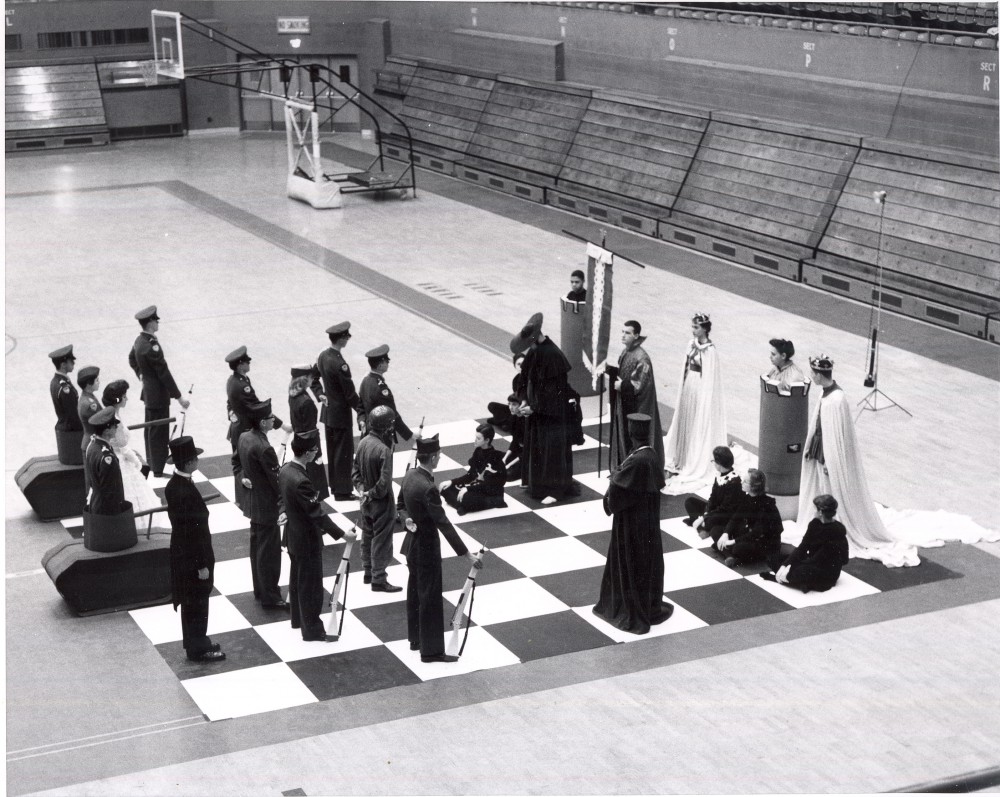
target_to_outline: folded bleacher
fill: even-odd
[[[91,62],[78,64],[5,68],[6,151],[32,150],[109,144],[110,135],[105,115],[96,65]]]

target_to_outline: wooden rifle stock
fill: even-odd
[[[345,544],[343,555],[336,574],[331,597],[331,613],[326,627],[327,634],[331,635],[338,639],[341,633],[346,612],[346,598],[347,582],[350,570],[350,558],[354,544],[354,540],[348,540]],[[343,598],[343,603],[339,623],[337,622],[338,604]],[[360,532],[355,525],[352,530],[360,537]]]

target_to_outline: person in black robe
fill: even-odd
[[[694,495],[685,498],[685,510],[689,515],[683,522],[692,527],[699,517],[704,517],[696,528],[701,538],[705,539],[711,536],[713,540],[712,547],[717,549],[717,542],[740,507],[743,495],[740,479],[733,469],[734,455],[728,446],[718,446],[713,449],[713,462],[718,474],[715,478],[708,501]]]
[[[839,504],[831,495],[825,494],[816,497],[813,502],[817,510],[817,515],[809,524],[800,544],[785,560],[775,574],[765,573],[761,577],[770,581],[776,581],[806,593],[810,591],[826,591],[832,588],[839,578],[842,568],[849,560],[849,545],[845,526],[834,518]]]
[[[209,610],[209,599],[213,586],[215,560],[209,525],[209,512],[203,498],[191,479],[203,449],[196,448],[191,436],[181,436],[169,442],[170,457],[166,461],[176,467],[164,491],[171,528],[170,552],[172,600],[175,611],[180,607],[183,643],[188,660],[203,662],[219,662],[226,658],[219,645],[211,641],[207,634]]]
[[[540,500],[550,497],[557,500],[581,494],[579,487],[573,480],[572,450],[574,414],[575,408],[570,403],[574,395],[569,386],[567,376],[571,368],[569,361],[555,343],[542,332],[543,315],[537,312],[512,340],[510,346],[514,353],[529,348],[523,367],[525,395],[519,412],[527,418],[526,428],[525,459],[522,476],[532,498]]]
[[[666,482],[656,451],[648,444],[652,419],[648,415],[636,413],[628,416],[628,430],[633,443],[633,450],[612,474],[608,491],[604,497],[604,511],[614,517],[611,541],[601,584],[600,597],[593,610],[595,614],[619,629],[637,634],[647,634],[650,627],[666,621],[673,613],[673,605],[663,600],[664,561],[660,524],[660,491]]]
[[[505,507],[503,487],[507,479],[503,453],[493,448],[492,444],[495,434],[493,427],[488,424],[482,424],[477,427],[475,438],[476,447],[468,462],[469,468],[467,473],[450,481],[442,482],[440,489],[442,498],[450,505],[454,507],[459,515],[491,508]]]
[[[315,365],[292,366],[289,393],[290,424],[295,435],[308,438],[315,436],[319,441],[318,420],[318,409],[306,390],[311,383],[319,378],[319,372]],[[321,501],[330,496],[326,468],[322,460],[322,449],[305,467],[310,483]]]

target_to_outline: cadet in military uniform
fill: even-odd
[[[307,474],[307,467],[319,453],[319,435],[307,437],[296,435],[291,442],[293,460],[281,467],[278,478],[281,497],[287,514],[286,533],[287,545],[291,562],[288,600],[291,605],[291,624],[293,628],[300,628],[303,641],[335,641],[336,637],[327,635],[320,617],[323,600],[323,546],[322,534],[326,533],[337,539],[345,538],[351,542],[357,537],[353,532],[344,533],[333,522],[322,507],[321,500],[312,485]]]
[[[171,398],[175,398],[184,409],[188,409],[189,401],[183,398],[168,367],[162,348],[156,336],[160,321],[155,304],[140,311],[134,315],[143,329],[135,341],[129,355],[129,364],[142,383],[141,398],[145,405],[145,419],[147,423],[168,418]],[[166,423],[145,428],[146,459],[156,477],[162,477],[168,450],[169,429]]]
[[[250,554],[254,596],[265,609],[289,609],[289,604],[283,599],[278,585],[281,561],[281,546],[279,526],[284,520],[278,481],[279,464],[276,454],[267,437],[267,431],[273,428],[273,417],[270,399],[250,407],[254,427],[239,436],[238,453],[243,474],[243,484],[249,490],[251,531]]]
[[[325,405],[321,419],[326,425],[326,437],[329,484],[335,500],[355,500],[352,490],[351,475],[353,460],[353,433],[351,419],[351,410],[356,411],[359,432],[364,430],[365,415],[361,401],[355,389],[350,370],[341,353],[351,336],[350,322],[346,321],[330,326],[326,331],[332,345],[318,355],[317,364],[322,380]]]
[[[89,422],[93,415],[101,409],[102,405],[96,394],[99,384],[99,366],[86,366],[79,371],[77,380],[82,392],[77,403],[77,411],[83,432],[81,443],[81,449],[82,455],[85,460],[91,438],[95,431]],[[89,492],[90,482],[85,468],[85,491]]]
[[[385,381],[384,376],[390,365],[389,345],[382,345],[366,352],[371,372],[363,378],[359,390],[360,399],[366,416],[370,417],[372,410],[378,406],[387,406],[393,410],[395,418],[393,430],[393,443],[411,439],[413,433],[400,416],[392,393]]]
[[[317,449],[320,449],[317,408],[307,391],[311,386],[315,394],[322,394],[319,379],[319,371],[315,364],[292,366],[289,388],[289,404],[290,422],[293,432],[297,435],[305,437],[315,437]],[[306,469],[309,479],[321,500],[328,498],[330,493],[325,466],[322,461],[322,451],[318,450],[316,456],[307,464]]]
[[[78,402],[78,393],[68,376],[74,370],[75,362],[72,345],[68,345],[52,352],[48,355],[56,370],[50,382],[50,395],[57,417],[56,429],[64,432],[82,431],[83,427],[79,417]]]
[[[411,650],[420,650],[422,662],[455,662],[459,657],[445,654],[444,639],[440,531],[458,555],[467,557],[478,569],[483,565],[475,555],[469,552],[445,514],[438,490],[434,483],[433,472],[440,460],[441,453],[437,434],[430,438],[417,440],[417,466],[407,472],[402,483],[401,492],[407,514],[417,527],[407,556],[408,578],[407,599],[408,638]]]
[[[247,375],[250,369],[251,358],[247,352],[246,346],[242,346],[226,355],[225,360],[232,371],[227,381],[227,409],[230,419],[230,424],[227,435],[232,447],[232,458],[231,462],[234,476],[236,505],[243,510],[245,516],[249,516],[249,508],[242,482],[242,475],[237,448],[240,435],[253,427],[252,415],[250,408],[260,402]],[[286,432],[291,432],[291,426],[284,425],[280,418],[275,417],[273,421],[273,429],[285,427]]]
[[[392,460],[395,413],[390,407],[378,406],[367,416],[368,431],[358,445],[352,475],[354,486],[361,497],[362,535],[361,557],[364,570],[364,584],[371,584],[372,592],[399,592],[402,588],[387,582],[386,569],[392,561],[392,544],[396,513],[394,507],[392,484]]]
[[[174,465],[174,472],[165,489],[168,515],[172,530],[170,548],[172,599],[175,611],[180,606],[183,646],[189,660],[201,662],[219,662],[225,660],[226,654],[207,635],[209,608],[209,597],[213,587],[215,560],[209,525],[209,512],[203,498],[192,481],[192,475],[198,466],[198,456],[202,453],[190,436],[182,436],[169,441],[170,457],[166,463]]]
[[[90,418],[90,423],[93,433],[85,457],[85,475],[89,483],[87,504],[92,514],[109,515],[118,515],[125,511],[130,505],[125,499],[120,465],[110,441],[111,434],[119,422],[113,407],[106,407],[93,414]]]

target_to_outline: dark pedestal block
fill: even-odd
[[[84,471],[82,466],[70,466],[61,464],[57,456],[31,458],[20,468],[15,476],[15,482],[37,515],[43,520],[50,520],[81,515],[85,502]]]

